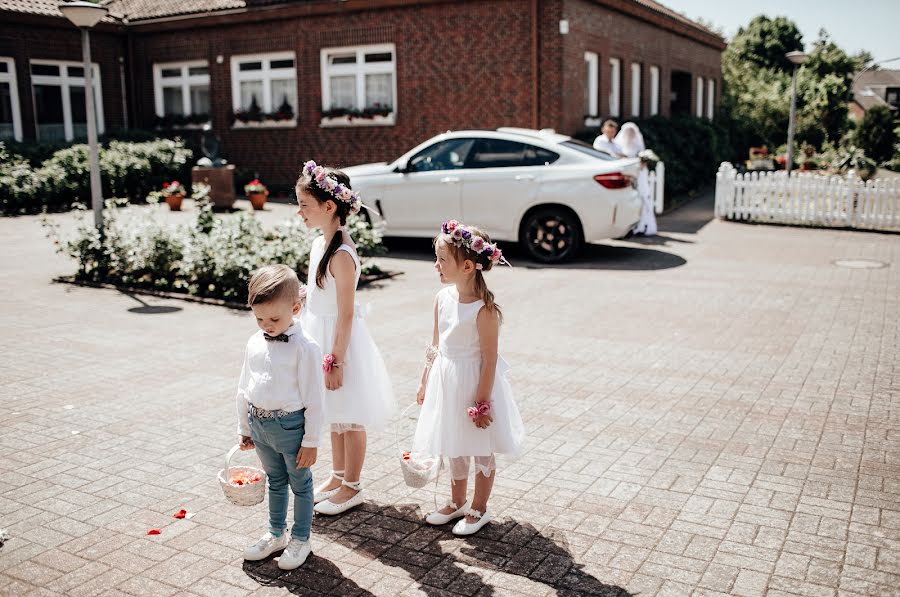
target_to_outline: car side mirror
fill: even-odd
[[[394,170],[394,172],[404,174],[409,173],[410,171],[408,162],[406,162],[398,165]]]

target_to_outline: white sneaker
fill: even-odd
[[[454,535],[461,536],[472,535],[478,531],[488,522],[493,518],[489,510],[482,513],[476,510],[468,510],[464,515],[475,517],[477,521],[468,524],[465,518],[456,523],[452,530]]]
[[[282,570],[292,570],[298,568],[304,563],[311,552],[311,544],[309,540],[305,541],[292,538],[280,557],[278,559],[278,567]]]
[[[288,546],[289,541],[289,537],[287,532],[282,533],[280,537],[276,537],[269,531],[255,544],[246,548],[243,555],[245,560],[256,561],[265,559],[274,552],[283,549]]]
[[[438,511],[429,513],[425,518],[426,523],[437,526],[445,524],[457,518],[464,516],[469,507],[469,503],[468,501],[458,508],[454,502],[448,502],[445,507],[448,506],[455,508],[455,511],[448,514],[444,514]]]

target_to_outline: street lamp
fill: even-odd
[[[797,75],[798,67],[807,61],[809,56],[801,51],[793,51],[786,53],[785,57],[793,64],[791,101],[790,108],[788,139],[788,151],[786,165],[787,174],[790,174],[793,165],[794,151],[794,135],[796,115]]]
[[[96,227],[102,231],[103,219],[103,206],[99,167],[99,152],[97,140],[96,119],[94,104],[94,92],[90,48],[89,29],[96,25],[108,12],[106,8],[92,2],[84,1],[71,1],[59,3],[58,8],[68,20],[81,30],[82,49],[84,68],[85,92],[85,100],[87,116],[87,132],[89,152],[91,199],[94,215],[94,222]]]

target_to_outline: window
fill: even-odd
[[[698,77],[696,84],[696,111],[695,115],[698,117],[703,117],[704,95],[704,81],[703,77]]]
[[[481,138],[476,141],[468,167],[473,168],[488,168],[538,166],[549,164],[557,160],[559,155],[549,150],[528,144],[501,139]]]
[[[458,139],[451,139],[434,144],[424,149],[410,159],[407,169],[410,172],[419,172],[441,170],[459,169],[464,167],[475,140],[470,138],[460,138]]]
[[[887,88],[886,90],[885,101],[892,106],[896,107],[900,107],[900,88]]]
[[[15,63],[13,59],[0,57],[0,140],[4,139],[22,141],[22,135],[21,120],[15,69]]]
[[[84,73],[82,63],[38,60],[32,60],[30,66],[37,135],[39,141],[55,141],[81,139],[87,136],[87,118]],[[97,129],[98,134],[104,132],[104,126],[99,68],[97,64],[92,64],[92,71]]]
[[[715,92],[715,81],[711,79],[707,81],[707,117],[712,121],[714,114]]]
[[[207,122],[210,110],[209,86],[210,80],[207,61],[193,61],[193,62],[153,64],[155,99],[155,109],[157,116],[164,118],[172,118],[174,124],[181,124]]]
[[[599,105],[599,58],[597,54],[593,52],[585,52],[584,56],[586,71],[584,106],[585,119],[598,119],[600,114]]]
[[[294,121],[297,107],[297,89],[294,51],[270,54],[235,56],[231,57],[232,97],[233,106],[239,122],[275,120],[280,121]]]
[[[350,115],[355,117],[347,123],[358,124],[394,124],[396,111],[396,56],[394,44],[321,49],[321,78],[323,117],[335,118]]]
[[[561,143],[562,146],[575,150],[592,157],[607,161],[611,161],[619,159],[603,151],[595,149],[594,147],[582,141],[575,139],[569,139]]]
[[[632,63],[631,68],[631,116],[640,116],[641,112],[641,65],[638,63]]]
[[[609,108],[609,115],[616,117],[620,116],[620,94],[621,66],[620,60],[616,58],[609,58],[610,71]]]
[[[659,88],[660,78],[660,74],[659,67],[655,66],[650,66],[650,101],[649,112],[651,116],[659,114],[660,86]]]

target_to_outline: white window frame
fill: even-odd
[[[31,59],[29,63],[29,71],[32,87],[32,97],[34,97],[33,86],[40,85],[60,86],[62,90],[62,101],[64,124],[64,133],[66,141],[72,141],[74,137],[74,130],[71,107],[70,87],[85,87],[85,77],[73,77],[68,75],[68,66],[83,68],[83,62]],[[94,89],[94,104],[96,115],[97,134],[102,134],[105,130],[104,114],[99,65],[92,61],[92,81]],[[37,75],[31,74],[31,68],[33,64],[54,65],[60,67],[60,75]],[[37,109],[34,110],[35,130],[36,135],[40,141],[39,124],[37,117]]]
[[[713,79],[709,79],[707,82],[707,118],[712,120],[714,116],[715,94],[715,85],[716,81]]]
[[[395,124],[398,109],[397,82],[397,58],[396,45],[392,43],[366,45],[322,48],[320,52],[320,64],[322,107],[327,110],[331,108],[330,77],[334,75],[354,75],[356,79],[356,108],[362,110],[365,106],[365,75],[370,74],[392,74],[392,112],[385,116],[376,115],[372,118],[361,118],[351,119],[346,117],[322,118],[321,126],[389,126]],[[347,54],[356,53],[356,64],[329,65],[329,56],[333,54]],[[372,53],[384,53],[391,52],[391,62],[365,63],[365,55]]]
[[[695,115],[698,117],[703,117],[704,97],[704,79],[702,76],[698,76],[696,82],[696,103]]]
[[[642,65],[634,61],[631,65],[631,116],[637,117],[641,117],[641,98],[642,70]]]
[[[650,92],[649,115],[652,116],[659,114],[660,86],[660,70],[658,66],[650,66]]]
[[[588,100],[588,105],[586,106],[585,125],[590,126],[595,126],[599,124],[600,118],[599,87],[599,55],[594,52],[585,52],[584,55],[585,64],[587,69],[587,79],[585,83],[587,88]]]
[[[296,88],[297,84],[296,66],[297,62],[295,51],[235,55],[230,58],[232,87],[232,106],[234,113],[244,108],[240,102],[240,83],[244,81],[262,81],[263,95],[260,110],[265,113],[271,113],[276,111],[277,107],[272,105],[271,83],[275,80],[285,80],[293,78],[295,87],[295,102],[299,104],[299,92]],[[261,123],[246,124],[236,121],[232,128],[252,127],[261,125],[271,127],[296,126],[296,119],[299,106],[293,106],[294,116],[293,120],[279,121],[265,121]],[[257,71],[240,71],[239,64],[247,62],[262,62],[262,69]],[[289,59],[294,61],[293,67],[272,69],[270,62]]]
[[[210,86],[210,75],[189,75],[189,68],[204,67],[209,68],[208,61],[204,60],[158,63],[153,63],[153,71],[156,115],[160,117],[165,116],[164,110],[163,87],[180,87],[182,91],[182,104],[183,114],[187,116],[195,114],[191,105],[190,87],[200,85]],[[182,74],[178,77],[163,77],[161,72],[165,69],[173,69],[178,67]]]
[[[609,115],[613,117],[620,117],[621,113],[621,60],[617,58],[609,58],[610,71],[609,107]]]
[[[13,137],[15,141],[22,142],[22,129],[21,116],[18,93],[17,80],[15,66],[15,60],[10,57],[0,57],[0,61],[7,64],[8,72],[4,73],[0,72],[0,83],[8,83],[10,87],[11,106],[13,123]]]

